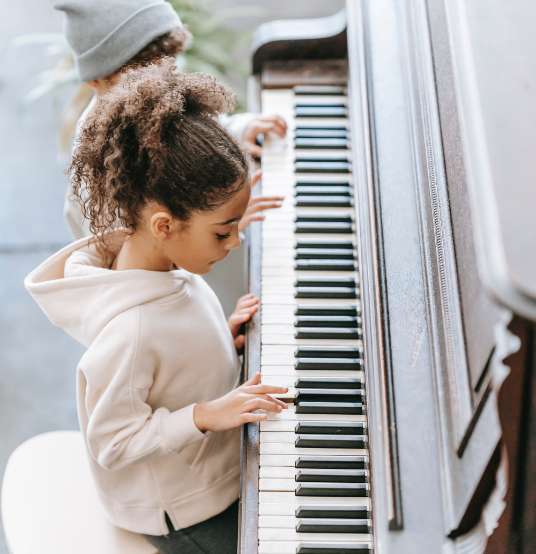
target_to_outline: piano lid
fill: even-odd
[[[536,18],[536,4],[531,0],[522,0],[512,3],[495,0],[451,0],[443,2],[448,16],[459,112],[472,213],[474,218],[477,259],[481,280],[492,295],[511,310],[529,319],[536,320],[536,103],[534,99],[536,91],[536,36],[533,29]]]
[[[259,74],[266,61],[276,61],[314,59],[346,58],[347,54],[346,23],[346,13],[344,9],[335,14],[327,17],[271,21],[260,26],[256,31],[252,40],[252,58],[253,74]]]

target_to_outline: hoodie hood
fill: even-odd
[[[185,270],[179,269],[170,271],[124,270],[112,270],[108,268],[102,255],[98,252],[95,239],[86,237],[75,242],[62,249],[47,259],[28,275],[24,282],[26,288],[52,323],[61,328],[87,348],[105,326],[118,315],[138,305],[164,299],[173,295],[188,294],[188,284],[193,276]],[[115,231],[107,236],[112,254],[118,252],[126,236],[125,231]]]

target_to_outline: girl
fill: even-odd
[[[238,387],[239,366],[236,348],[244,345],[238,329],[258,310],[259,300],[250,294],[240,299],[228,323],[215,295],[201,277],[239,244],[238,224],[248,204],[251,190],[246,161],[238,146],[214,118],[233,106],[230,91],[206,75],[179,75],[172,62],[127,71],[112,90],[100,98],[85,122],[71,165],[71,179],[95,237],[77,241],[52,256],[26,278],[26,287],[52,321],[88,347],[77,368],[79,418],[99,496],[113,524],[144,535],[164,553],[236,552],[237,502],[239,482],[239,427],[246,422],[257,422],[286,406],[269,394],[286,392],[285,388],[260,384],[260,375]]]

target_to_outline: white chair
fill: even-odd
[[[73,431],[59,431],[38,435],[26,441],[16,448],[9,458],[3,479],[1,504],[3,526],[10,554],[158,554],[157,550],[141,536],[116,528],[108,522],[100,505],[87,462],[81,433]]]

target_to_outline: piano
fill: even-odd
[[[284,116],[288,123],[287,138],[267,137],[262,150],[263,194],[285,194],[285,205],[249,231],[249,286],[261,299],[261,309],[249,325],[245,353],[245,378],[260,370],[263,382],[289,387],[289,409],[258,424],[243,427],[239,554],[389,554],[494,553],[525,554],[536,551],[536,435],[533,322],[536,318],[536,261],[527,255],[536,242],[536,227],[531,210],[536,194],[529,185],[535,176],[529,146],[536,147],[536,111],[530,91],[536,86],[535,43],[529,24],[536,10],[527,0],[510,9],[504,3],[457,0],[349,0],[344,11],[326,18],[272,22],[261,26],[255,35],[249,96],[252,109]],[[492,68],[499,85],[486,88]]]

